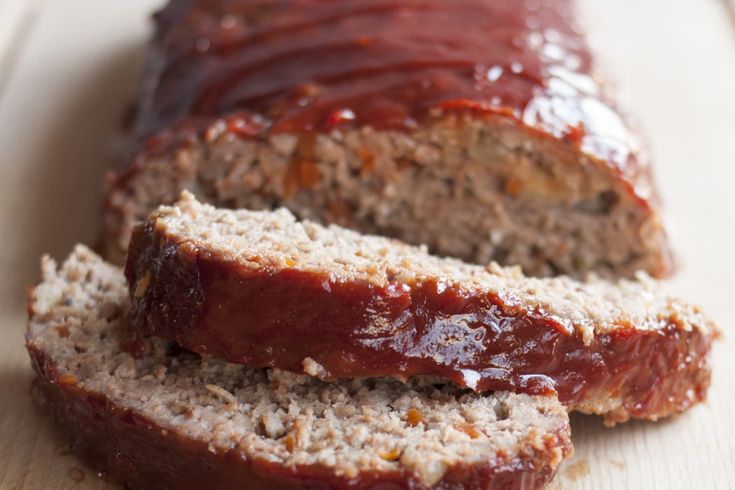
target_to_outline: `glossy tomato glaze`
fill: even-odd
[[[364,472],[352,479],[335,475],[330,469],[319,465],[287,467],[259,458],[247,459],[237,452],[213,452],[206,445],[164,428],[136,412],[121,408],[101,394],[88,391],[80,384],[59,375],[55,362],[36,348],[29,348],[33,366],[38,375],[34,387],[34,394],[41,404],[50,410],[72,437],[73,450],[103,476],[139,490],[233,490],[237,489],[260,490],[280,489],[285,490],[367,489],[374,490],[420,490],[425,488],[415,475],[405,472]],[[540,456],[532,457],[525,455],[497,465],[480,465],[466,466],[461,464],[447,469],[445,476],[432,489],[500,490],[534,490],[543,488],[554,477],[556,465]],[[565,456],[572,452],[568,432],[561,432],[545,439],[549,455],[560,448]]]
[[[713,335],[697,328],[685,331],[676,318],[664,319],[660,329],[646,330],[623,324],[585,344],[580,334],[569,331],[548,315],[507,304],[493,293],[468,291],[434,281],[411,285],[391,283],[384,287],[361,281],[337,281],[326,274],[290,269],[264,272],[187,245],[154,230],[150,222],[133,233],[126,272],[132,298],[131,329],[136,335],[153,335],[176,341],[188,349],[254,367],[276,367],[296,372],[305,371],[304,359],[310,358],[320,365],[322,378],[435,375],[477,391],[506,390],[536,394],[558,391],[560,400],[570,408],[605,414],[610,423],[631,418],[657,418],[685,409],[704,398],[710,381],[709,353]],[[621,406],[608,407],[605,403],[619,399]]]
[[[649,170],[624,119],[603,92],[584,38],[573,20],[573,0],[271,0],[175,0],[156,15],[157,29],[133,128],[147,154],[166,151],[202,134],[228,132],[247,139],[276,132],[322,132],[360,126],[407,131],[451,114],[511,118],[531,132],[575,144],[584,152],[604,162],[630,182],[632,192],[645,202],[651,195]]]

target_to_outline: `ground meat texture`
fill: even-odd
[[[43,264],[43,281],[32,291],[27,346],[37,377],[34,392],[38,400],[71,434],[75,451],[109,477],[137,489],[179,490],[209,488],[215,490],[254,489],[374,488],[407,489],[540,489],[552,478],[562,460],[572,454],[567,413],[554,395],[536,396],[507,393],[479,396],[449,383],[419,378],[405,383],[389,378],[354,380],[329,383],[275,369],[252,369],[184,351],[160,340],[148,339],[141,346],[141,355],[135,358],[121,348],[127,342],[126,326],[129,304],[123,273],[80,245],[60,268],[47,257]]]
[[[640,268],[657,277],[672,270],[648,161],[628,123],[598,81],[591,56],[573,18],[572,0],[531,3],[506,0],[449,3],[442,0],[333,2],[282,0],[260,4],[239,0],[173,1],[156,16],[157,25],[131,135],[131,151],[124,166],[109,181],[105,213],[104,254],[121,263],[132,228],[159,204],[171,204],[184,188],[221,207],[261,209],[284,206],[305,218],[428,245],[430,251],[480,263],[520,264],[529,275],[596,273],[630,277]]]
[[[582,282],[567,278],[528,278],[516,268],[484,267],[429,255],[426,250],[381,237],[364,235],[333,225],[329,227],[298,221],[288,210],[255,211],[219,209],[200,203],[187,193],[175,207],[162,207],[133,233],[126,270],[132,298],[131,327],[135,336],[153,335],[173,340],[189,349],[253,367],[275,367],[327,379],[385,376],[438,376],[479,392],[505,389],[540,395],[556,391],[570,409],[601,414],[612,424],[632,417],[655,419],[679,412],[704,399],[710,380],[709,353],[718,328],[696,307],[668,294],[660,284],[642,274],[637,280],[603,281],[595,278]]]

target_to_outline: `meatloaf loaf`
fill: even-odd
[[[710,379],[709,350],[717,329],[696,307],[668,295],[650,277],[611,283],[599,280],[580,282],[567,278],[526,278],[516,269],[470,265],[457,260],[430,256],[425,250],[382,237],[362,235],[339,227],[297,221],[288,210],[268,211],[226,210],[199,203],[187,192],[175,207],[162,207],[133,233],[126,270],[132,301],[130,328],[139,336],[152,335],[174,340],[189,349],[253,367],[273,367],[316,375],[324,379],[383,376],[436,375],[477,391],[509,390],[540,394],[558,390],[560,399],[572,409],[604,415],[609,423],[634,417],[656,419],[685,409],[704,398]]]
[[[43,281],[32,294],[27,347],[38,375],[34,390],[40,401],[72,433],[78,452],[101,471],[135,489],[321,489],[360,488],[403,489],[445,488],[490,489],[537,489],[550,480],[562,459],[571,453],[567,413],[555,397],[504,393],[481,396],[448,384],[421,379],[404,384],[389,378],[328,383],[274,369],[252,369],[184,351],[159,340],[147,340],[142,357],[134,358],[120,348],[129,306],[123,274],[80,245],[60,268],[47,257],[43,262]]]
[[[171,204],[185,188],[203,200],[223,207],[261,209],[284,206],[304,218],[427,245],[432,252],[479,263],[518,264],[531,275],[599,273],[631,277],[639,268],[659,277],[671,270],[648,159],[634,132],[600,81],[584,38],[574,20],[573,1],[463,0],[356,0],[352,1],[280,0],[171,0],[159,14],[131,133],[131,150],[122,169],[109,179],[105,217],[105,253],[119,263],[123,259],[132,227],[160,204]]]

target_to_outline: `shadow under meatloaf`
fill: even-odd
[[[34,394],[72,435],[75,451],[105,475],[138,490],[235,489],[429,489],[451,489],[533,490],[542,488],[554,475],[561,461],[572,453],[567,413],[555,397],[504,393],[482,396],[446,383],[417,380],[404,384],[393,379],[352,380],[330,383],[273,369],[252,369],[175,349],[169,341],[146,339],[143,355],[135,359],[120,348],[125,335],[129,300],[122,270],[108,264],[80,245],[60,268],[49,258],[43,260],[43,281],[31,294],[27,347],[37,373]]]
[[[346,229],[298,221],[286,210],[270,211],[224,210],[200,203],[187,192],[175,207],[162,207],[133,233],[126,270],[132,301],[130,326],[136,339],[151,335],[174,340],[187,349],[255,367],[275,367],[327,379],[384,376],[440,376],[477,391],[508,390],[537,394],[557,391],[561,401],[574,410],[603,415],[609,424],[633,418],[657,419],[684,410],[705,398],[710,379],[709,352],[718,329],[698,308],[666,294],[656,282],[646,277],[614,283],[593,279],[583,283],[569,278],[526,278],[517,270],[492,265],[486,268],[427,254],[426,250],[381,237],[362,235]]]
[[[521,267],[531,275],[599,273],[603,275],[632,277],[638,269],[657,277],[667,275],[672,268],[646,153],[600,82],[585,41],[574,20],[573,0],[533,3],[504,0],[448,3],[444,0],[339,2],[277,1],[256,5],[244,0],[171,1],[159,14],[131,137],[133,149],[126,166],[109,180],[105,212],[104,252],[108,258],[122,263],[132,228],[160,204],[172,204],[186,188],[202,200],[222,207],[260,209],[286,206],[300,217],[427,245],[432,252],[482,264],[492,261]]]

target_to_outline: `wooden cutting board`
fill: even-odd
[[[633,422],[613,429],[604,428],[597,417],[573,416],[575,458],[564,465],[552,488],[591,489],[735,489],[735,384],[728,379],[735,370],[735,347],[729,329],[735,297],[735,28],[721,0],[581,0],[592,40],[632,112],[637,115],[651,141],[672,237],[681,262],[679,275],[670,285],[676,292],[701,304],[725,328],[725,337],[715,350],[715,374],[709,402],[684,415],[658,424]],[[77,241],[91,243],[95,237],[103,176],[110,159],[121,114],[133,96],[149,27],[147,16],[159,2],[155,0],[100,1],[96,0],[0,0],[0,281],[0,489],[88,489],[111,488],[69,454],[51,422],[33,404],[29,396],[30,368],[23,346],[25,288],[37,280],[37,260],[44,251],[62,259]]]

